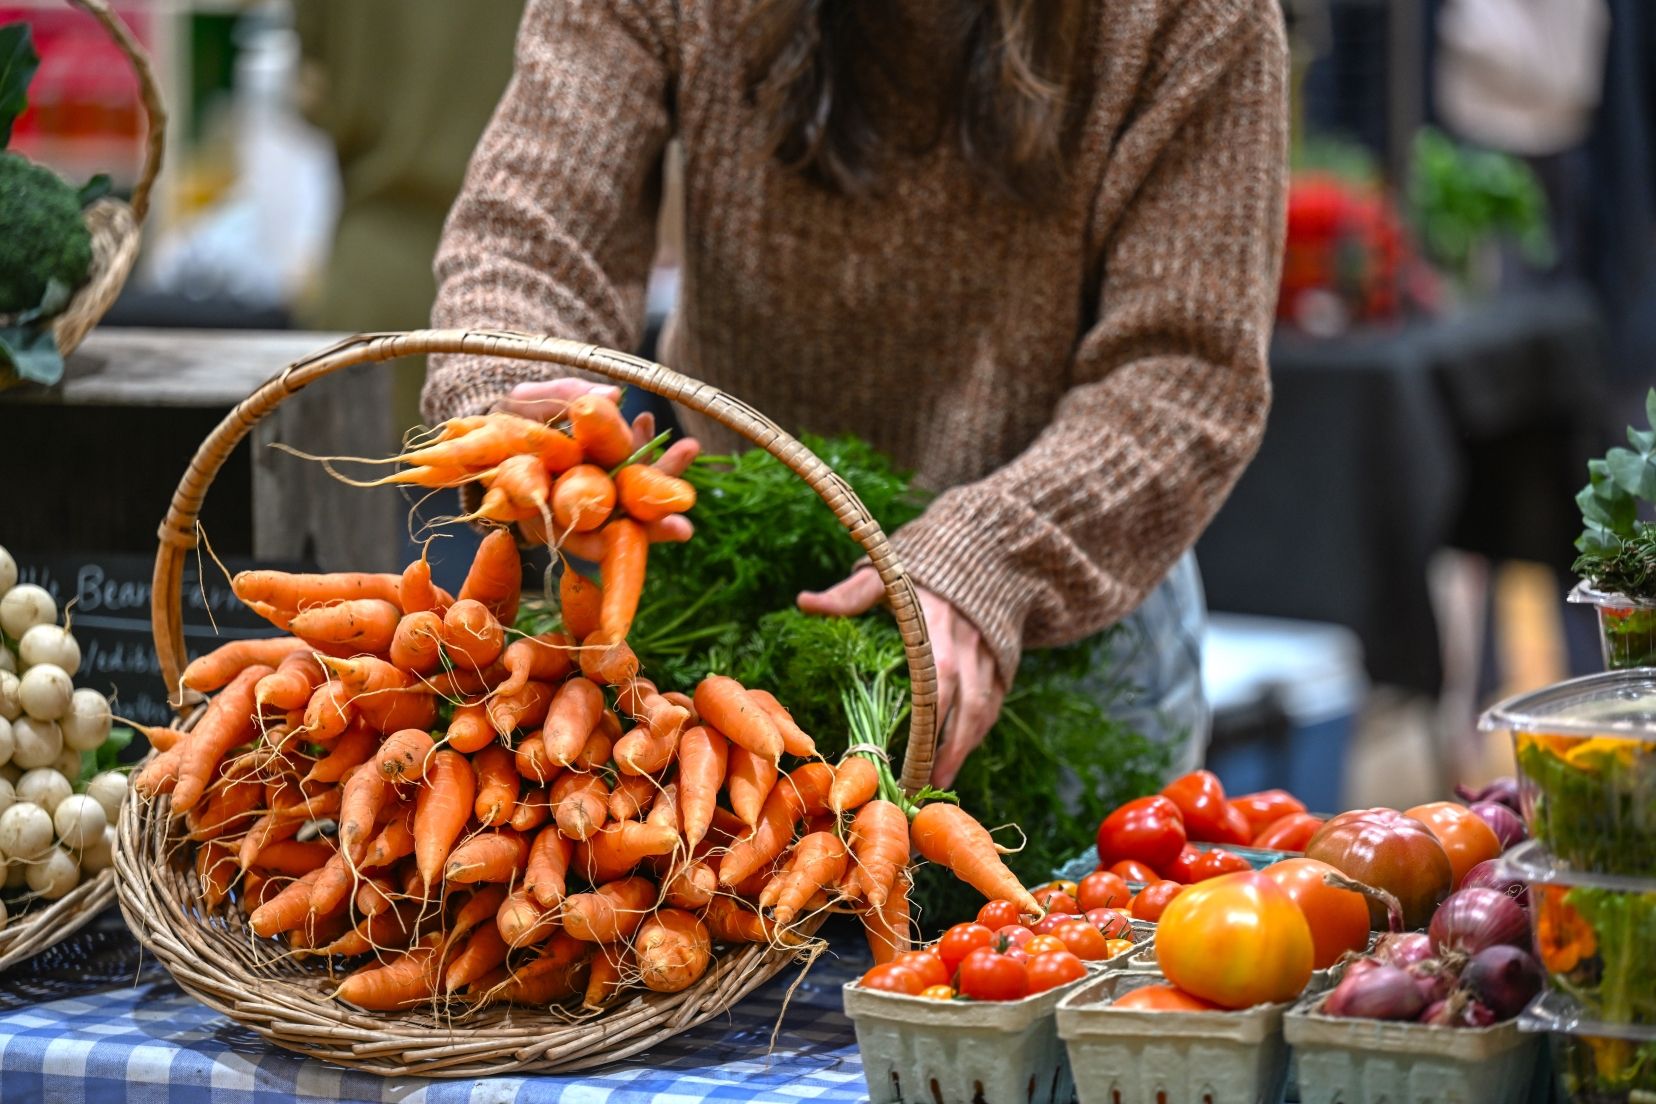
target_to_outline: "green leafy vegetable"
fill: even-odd
[[[1656,523],[1639,518],[1641,509],[1656,505],[1656,387],[1646,395],[1647,429],[1627,428],[1630,448],[1612,448],[1604,457],[1589,461],[1589,484],[1578,493],[1576,501],[1583,517],[1584,531],[1575,543],[1579,554],[1573,568],[1599,591],[1627,596],[1637,602],[1656,603]],[[1656,610],[1626,630],[1631,633],[1648,633],[1656,622]],[[1628,656],[1633,661],[1646,656]]]
[[[1546,195],[1532,169],[1517,159],[1506,154],[1460,146],[1438,130],[1428,127],[1416,133],[1408,192],[1412,219],[1421,234],[1428,256],[1463,279],[1469,276],[1473,256],[1480,243],[1503,234],[1515,238],[1527,259],[1538,266],[1552,263],[1554,247],[1548,223]]]
[[[0,26],[0,149],[9,144],[12,127],[16,119],[26,109],[28,87],[38,66],[39,58],[33,47],[31,29],[27,22],[19,22]]]
[[[1521,734],[1518,744],[1517,761],[1532,790],[1530,820],[1534,834],[1552,853],[1570,865],[1589,870],[1616,870],[1636,876],[1656,876],[1656,745],[1630,740],[1613,741],[1626,755],[1610,751],[1573,763],[1551,749],[1547,742]]]

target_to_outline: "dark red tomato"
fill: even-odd
[[[1155,869],[1141,861],[1128,859],[1119,861],[1110,868],[1110,872],[1120,877],[1126,882],[1134,882],[1145,884],[1160,880],[1160,876]]]
[[[1077,981],[1086,976],[1085,964],[1075,955],[1067,951],[1053,951],[1032,958],[1026,968],[1029,981],[1029,990],[1031,994],[1042,992]]]
[[[1052,912],[1047,914],[1030,926],[1035,935],[1044,935],[1049,934],[1061,923],[1075,919],[1075,915],[1057,912]]]
[[[1101,824],[1097,836],[1097,847],[1101,866],[1111,866],[1125,859],[1137,860],[1155,869],[1175,859],[1186,842],[1186,833],[1179,807],[1166,797],[1155,795],[1130,801],[1113,811]]]
[[[1076,915],[1082,912],[1079,904],[1071,894],[1054,888],[1047,888],[1036,891],[1033,895],[1048,913],[1061,913]]]
[[[996,940],[993,945],[1004,952],[1008,949],[1021,947],[1034,937],[1035,933],[1028,927],[1018,924],[1003,926],[995,932]]]
[[[1322,827],[1324,822],[1312,815],[1303,812],[1290,814],[1273,823],[1253,840],[1252,846],[1263,849],[1285,851],[1304,851],[1311,839]]]
[[[978,1000],[1000,1001],[1021,999],[1029,993],[1029,979],[1023,963],[1011,957],[997,953],[986,947],[973,950],[961,963],[958,989],[961,995]]]
[[[1192,875],[1191,882],[1198,882],[1224,874],[1244,871],[1252,869],[1251,864],[1245,859],[1233,852],[1220,848],[1215,848],[1200,856],[1192,865]]]
[[[1163,878],[1187,884],[1194,880],[1192,873],[1194,862],[1205,853],[1202,849],[1187,844],[1173,862],[1159,871]]]
[[[865,988],[886,992],[917,996],[928,986],[919,973],[908,967],[893,961],[873,967],[863,975],[860,984]]]
[[[1206,770],[1198,770],[1171,781],[1160,793],[1178,807],[1188,840],[1217,842],[1225,832],[1225,823],[1228,807],[1222,785],[1216,775]],[[1152,862],[1160,870],[1163,862]],[[1172,856],[1164,861],[1171,862]]]
[[[979,911],[976,917],[976,922],[995,930],[1011,925],[1019,924],[1022,920],[1017,907],[1013,902],[1005,900],[994,900],[986,903]]]
[[[900,953],[893,959],[893,963],[909,968],[921,976],[926,987],[948,984],[950,974],[941,957],[933,950],[914,950]]]
[[[1167,905],[1187,887],[1182,884],[1168,880],[1164,880],[1147,885],[1135,898],[1131,908],[1134,919],[1153,922],[1159,920]]]
[[[1102,908],[1087,911],[1084,918],[1095,927],[1108,939],[1130,937],[1131,931],[1131,918],[1124,909]]]
[[[954,975],[962,960],[974,949],[989,947],[994,941],[994,931],[979,923],[962,923],[952,927],[946,932],[937,945],[937,950],[950,976]]]
[[[1110,956],[1106,938],[1095,926],[1082,919],[1073,919],[1058,926],[1053,933],[1074,954],[1086,961],[1100,961]]]
[[[1245,816],[1233,806],[1227,804],[1225,810],[1225,819],[1220,836],[1217,842],[1234,846],[1248,846],[1254,836],[1253,832]]]
[[[1305,805],[1285,790],[1275,789],[1240,796],[1232,799],[1228,804],[1245,818],[1249,826],[1250,838],[1255,838],[1267,828],[1285,816],[1306,812]]]
[[[1085,912],[1101,908],[1124,907],[1130,900],[1131,894],[1123,877],[1108,870],[1098,870],[1088,875],[1079,883],[1077,897],[1080,906]]]

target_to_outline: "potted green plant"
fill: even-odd
[[[1656,391],[1653,387],[1646,399],[1647,429],[1628,427],[1629,448],[1617,447],[1589,463],[1590,483],[1576,495],[1586,528],[1576,543],[1579,555],[1573,566],[1581,580],[1569,596],[1572,602],[1593,605],[1598,612],[1604,658],[1607,669],[1656,666],[1656,522],[1639,515],[1656,505]]]

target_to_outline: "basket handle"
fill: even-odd
[[[141,102],[147,117],[147,130],[144,160],[131,194],[130,205],[136,220],[141,224],[147,215],[151,191],[161,168],[165,143],[167,114],[149,56],[124,22],[111,11],[105,0],[70,0],[71,4],[86,11],[100,23],[128,59],[138,78]]]
[[[182,617],[182,578],[188,552],[197,545],[197,522],[205,493],[225,461],[248,432],[282,402],[314,380],[354,365],[432,354],[460,354],[543,362],[593,374],[646,390],[717,421],[783,462],[818,494],[867,553],[883,584],[905,648],[912,689],[909,735],[900,781],[907,794],[917,793],[930,779],[936,735],[936,676],[927,632],[915,588],[881,529],[849,485],[811,451],[764,416],[728,394],[641,358],[566,339],[493,331],[423,330],[409,332],[358,335],[290,364],[233,409],[199,447],[175,493],[161,527],[152,590],[153,632],[165,685],[175,687],[186,661]]]

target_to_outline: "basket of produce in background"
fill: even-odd
[[[0,152],[0,227],[6,261],[0,264],[0,387],[22,379],[50,385],[61,378],[64,357],[74,350],[116,300],[136,260],[151,191],[161,165],[165,139],[166,114],[148,57],[125,24],[100,0],[70,0],[96,18],[133,65],[148,126],[144,160],[128,202],[108,195],[108,178],[99,177],[81,187],[65,181],[54,172],[13,152]],[[0,53],[8,62],[0,71],[0,151],[9,140],[13,122],[26,106],[28,85],[37,64],[26,23],[0,26]]]
[[[603,1065],[710,1018],[811,950],[810,935],[830,907],[858,914],[882,962],[909,949],[909,849],[989,898],[1007,898],[1015,912],[1039,909],[969,812],[929,793],[936,683],[915,592],[875,521],[846,483],[810,451],[731,397],[640,359],[572,342],[504,333],[427,332],[354,338],[285,369],[236,408],[200,448],[164,522],[153,595],[157,647],[166,680],[200,701],[157,739],[119,824],[118,892],[129,926],[189,993],[281,1046],[370,1072],[454,1076]],[[457,598],[433,588],[423,559],[399,575],[242,573],[233,589],[289,637],[236,642],[186,663],[180,617],[182,571],[206,492],[224,459],[254,424],[302,386],[354,365],[434,352],[530,359],[644,388],[738,430],[824,500],[884,580],[892,614],[872,660],[823,647],[769,659],[791,671],[806,660],[847,708],[857,743],[827,761],[788,709],[782,673],[771,685],[698,671],[681,682],[667,661],[638,672],[661,639],[642,632],[649,585],[675,562],[666,552],[646,572],[651,537],[697,499],[692,485],[654,464],[609,399],[590,395],[552,426],[501,414],[450,421],[400,458],[386,481],[420,486],[485,485],[477,517],[494,522]],[[560,534],[559,551],[598,564],[600,582],[566,568],[548,607],[519,600],[521,570],[508,522]],[[905,714],[909,722],[899,781],[887,765],[888,745]],[[868,628],[822,619],[841,642]],[[677,632],[699,625],[681,604]]]
[[[110,701],[94,686],[74,686],[82,658],[79,645],[67,626],[60,625],[57,603],[43,587],[19,580],[19,568],[10,553],[0,546],[0,860],[5,866],[4,886],[0,890],[0,971],[63,941],[112,903],[115,894],[112,852],[127,777],[116,768],[116,754],[133,736],[130,729],[112,730]]]
[[[1585,530],[1575,543],[1579,554],[1573,568],[1582,578],[1569,595],[1570,603],[1594,607],[1598,620],[1604,664],[1608,670],[1656,666],[1656,522],[1638,517],[1656,504],[1656,388],[1646,398],[1647,427],[1627,427],[1629,447],[1613,447],[1604,457],[1589,461],[1590,483],[1576,495]]]

